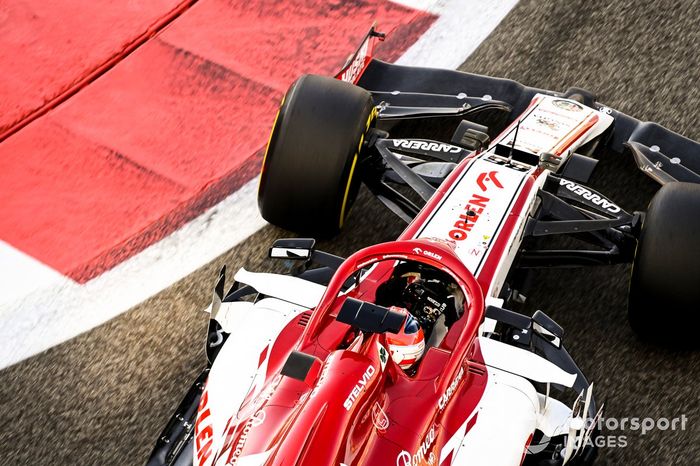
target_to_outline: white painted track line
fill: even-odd
[[[517,4],[517,0],[394,0],[395,2],[414,8],[424,10],[439,16],[426,33],[397,60],[396,64],[440,68],[457,69],[491,33],[512,8]]]
[[[176,282],[224,253],[263,227],[265,223],[259,214],[256,201],[257,179],[253,179],[239,190],[174,233],[109,271],[83,285],[78,284],[9,246],[0,248],[0,281],[0,322],[0,370],[87,331],[115,317]],[[399,0],[398,3],[440,15],[433,25],[397,62],[406,65],[457,68],[490,33],[517,2],[513,0],[496,0],[485,2],[474,0]]]
[[[1,240],[0,241],[0,302],[11,302],[27,295],[34,291],[38,285],[45,286],[61,283],[65,278],[62,274]]]
[[[239,190],[174,233],[109,271],[83,285],[61,276],[50,285],[34,292],[22,299],[0,304],[0,368],[3,368],[76,336],[113,318],[188,275],[192,271],[215,259],[263,227],[265,223],[259,214],[256,201],[257,179],[250,181]]]

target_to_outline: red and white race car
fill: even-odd
[[[224,268],[215,289],[207,345],[208,364],[161,435],[148,465],[234,465],[540,465],[591,464],[595,457],[596,418],[600,415],[590,384],[564,349],[562,328],[540,310],[530,317],[510,310],[523,296],[518,292],[522,269],[634,262],[630,288],[630,321],[643,337],[691,341],[690,312],[700,300],[700,290],[693,283],[700,274],[700,145],[652,123],[643,123],[597,103],[590,93],[576,88],[562,94],[528,88],[512,81],[452,71],[397,66],[371,59],[373,41],[382,36],[372,31],[336,79],[304,75],[289,89],[275,121],[260,178],[259,205],[265,220],[289,230],[311,236],[332,236],[342,228],[361,182],[408,225],[397,241],[371,246],[345,259],[314,249],[314,239],[280,239],[272,245],[269,257],[289,261],[289,275],[238,271],[226,292]],[[663,184],[646,213],[628,213],[612,201],[584,185],[597,162],[593,156],[599,147],[630,152],[643,170]],[[587,249],[546,249],[546,237],[568,235],[593,245]]]

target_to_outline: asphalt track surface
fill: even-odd
[[[143,464],[160,430],[203,365],[203,341],[207,316],[199,311],[207,305],[216,273],[222,264],[262,271],[272,266],[265,259],[269,243],[287,232],[268,226],[221,257],[113,321],[45,353],[0,372],[0,464],[63,464],[100,465]],[[559,90],[575,85],[596,91],[600,101],[643,119],[653,120],[697,140],[700,136],[697,108],[700,103],[699,1],[611,1],[550,2],[522,1],[464,64],[463,70],[515,79],[530,85]],[[626,435],[627,447],[601,448],[598,464],[700,464],[700,411],[699,406],[700,354],[655,348],[639,342],[626,324],[625,307],[628,266],[537,272],[532,288],[526,291],[529,310],[544,309],[566,329],[565,343],[586,374],[595,381],[597,396],[607,404],[606,417],[672,418],[686,415],[686,430],[621,431],[608,431],[608,435]],[[358,248],[397,237],[403,225],[365,192],[356,204],[342,236],[331,242],[320,243],[320,247],[338,254],[350,254]],[[656,185],[638,172],[632,160],[612,155],[603,159],[592,184],[630,210],[644,208]]]

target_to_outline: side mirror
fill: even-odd
[[[285,239],[279,239],[274,242],[269,251],[269,258],[292,260],[309,260],[314,250],[315,242],[314,238],[287,238]]]
[[[562,160],[562,158],[554,154],[544,152],[539,155],[539,161],[538,166],[542,169],[547,169],[553,172],[556,172]]]

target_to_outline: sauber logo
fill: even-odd
[[[462,150],[459,147],[444,143],[440,143],[431,141],[404,139],[393,139],[394,148],[413,149],[436,152],[453,153],[458,153]]]
[[[372,421],[377,430],[384,433],[389,426],[390,422],[388,417],[382,408],[378,401],[374,403],[372,410]]]
[[[560,185],[566,188],[570,191],[595,204],[606,210],[612,214],[616,214],[620,212],[620,207],[599,195],[592,192],[588,189],[576,183],[565,179],[560,179]]]
[[[349,411],[353,405],[359,395],[364,388],[367,384],[372,378],[376,371],[375,367],[370,364],[366,370],[363,375],[358,381],[346,399],[343,404],[344,408]]]
[[[490,182],[494,184],[497,187],[502,189],[504,187],[497,178],[496,176],[498,172],[496,171],[492,171],[490,172],[485,172],[480,174],[477,178],[477,183],[480,188],[483,192],[487,191],[487,187],[485,183]]]
[[[465,206],[463,213],[459,215],[458,220],[453,224],[453,228],[449,233],[450,238],[457,241],[464,241],[486,208],[491,198],[480,194],[474,193]],[[488,191],[487,182],[491,183],[498,188],[502,190],[503,186],[497,177],[497,171],[492,171],[479,174],[477,178],[477,184],[482,191]]]
[[[436,429],[434,423],[433,425],[426,435],[417,452],[412,455],[409,451],[403,450],[397,457],[396,466],[415,466],[422,465],[427,455],[427,460],[428,464],[434,464],[435,460],[434,455],[430,450],[436,439]]]

